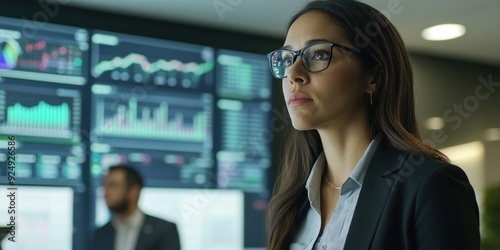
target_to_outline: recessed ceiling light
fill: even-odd
[[[484,146],[482,142],[478,141],[473,141],[475,142],[471,142],[467,143],[446,148],[440,149],[440,151],[450,158],[450,160],[454,162],[463,161],[467,160],[480,158],[484,157]]]
[[[438,25],[430,27],[422,31],[422,37],[427,40],[434,41],[440,41],[454,39],[462,36],[466,33],[466,29],[463,25],[457,24],[441,24],[443,25]]]
[[[427,119],[425,124],[427,129],[432,130],[438,130],[443,128],[445,124],[443,118],[439,117],[431,117]]]
[[[485,130],[485,139],[489,141],[500,141],[500,128],[490,128]]]

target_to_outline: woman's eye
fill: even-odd
[[[325,60],[329,59],[330,55],[329,52],[325,51],[316,51],[313,56],[312,59],[313,60]]]
[[[287,58],[283,58],[283,65],[286,67],[288,67],[292,65],[293,63],[293,59],[290,57],[285,57]]]

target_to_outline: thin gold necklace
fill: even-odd
[[[342,186],[335,186],[334,184],[330,183],[325,174],[323,174],[323,176],[328,185],[329,185],[334,188],[340,191],[341,187]]]

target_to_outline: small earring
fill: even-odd
[[[373,93],[374,92],[370,91],[370,105],[373,105]]]

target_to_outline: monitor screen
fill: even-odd
[[[118,101],[121,94],[129,92],[131,88],[125,86],[106,84],[94,84],[92,88],[93,98],[93,124],[91,149],[92,153],[92,172],[94,179],[98,180],[105,173],[110,165],[124,163],[137,167],[148,185],[174,187],[193,187],[206,185],[210,182],[209,175],[212,170],[212,96],[204,93],[188,93],[156,90],[145,98],[132,97],[123,101]]]
[[[268,193],[268,170],[271,165],[272,134],[269,123],[272,105],[272,81],[268,72],[267,57],[263,55],[227,50],[219,50],[217,53],[216,88],[218,96],[217,104],[218,118],[217,123],[218,139],[216,156],[218,180],[218,188],[235,188],[254,193]]]
[[[92,75],[94,79],[91,89],[92,93],[92,134],[91,138],[92,164],[91,170],[93,179],[99,184],[99,180],[110,165],[126,163],[137,168],[149,186],[178,187],[200,187],[213,186],[213,181],[210,175],[213,171],[213,86],[214,66],[213,49],[203,46],[102,31],[96,31],[92,36]]]
[[[34,185],[66,185],[77,186],[82,184],[83,166],[85,159],[85,147],[82,137],[82,105],[84,97],[83,90],[88,78],[89,54],[88,31],[80,28],[44,23],[38,25],[36,29],[26,24],[25,20],[0,17],[0,163],[6,163],[8,136],[15,136],[16,150],[16,183]],[[6,179],[6,168],[0,168],[0,184]]]
[[[5,237],[1,244],[3,250],[37,250],[41,249],[62,250],[72,249],[73,243],[73,217],[74,193],[72,188],[68,187],[12,186],[0,186],[0,191],[2,198],[0,201],[0,225],[14,225],[14,234],[11,233]],[[13,215],[14,220],[10,220]]]
[[[85,147],[82,141],[82,90],[70,86],[53,84],[8,78],[0,79],[0,164],[6,164],[7,157],[7,145],[9,136],[15,136],[16,160],[16,180],[17,184],[42,185],[81,185],[83,166],[85,162]],[[3,177],[7,175],[6,168],[0,168],[0,182],[7,179]]]
[[[182,249],[185,250],[211,249],[216,250],[240,250],[244,248],[244,199],[243,192],[239,190],[199,189],[156,188],[144,187],[140,193],[139,208],[146,214],[153,216],[175,223],[178,230]],[[96,225],[101,226],[111,219],[103,197],[102,189],[97,189],[96,218]]]

